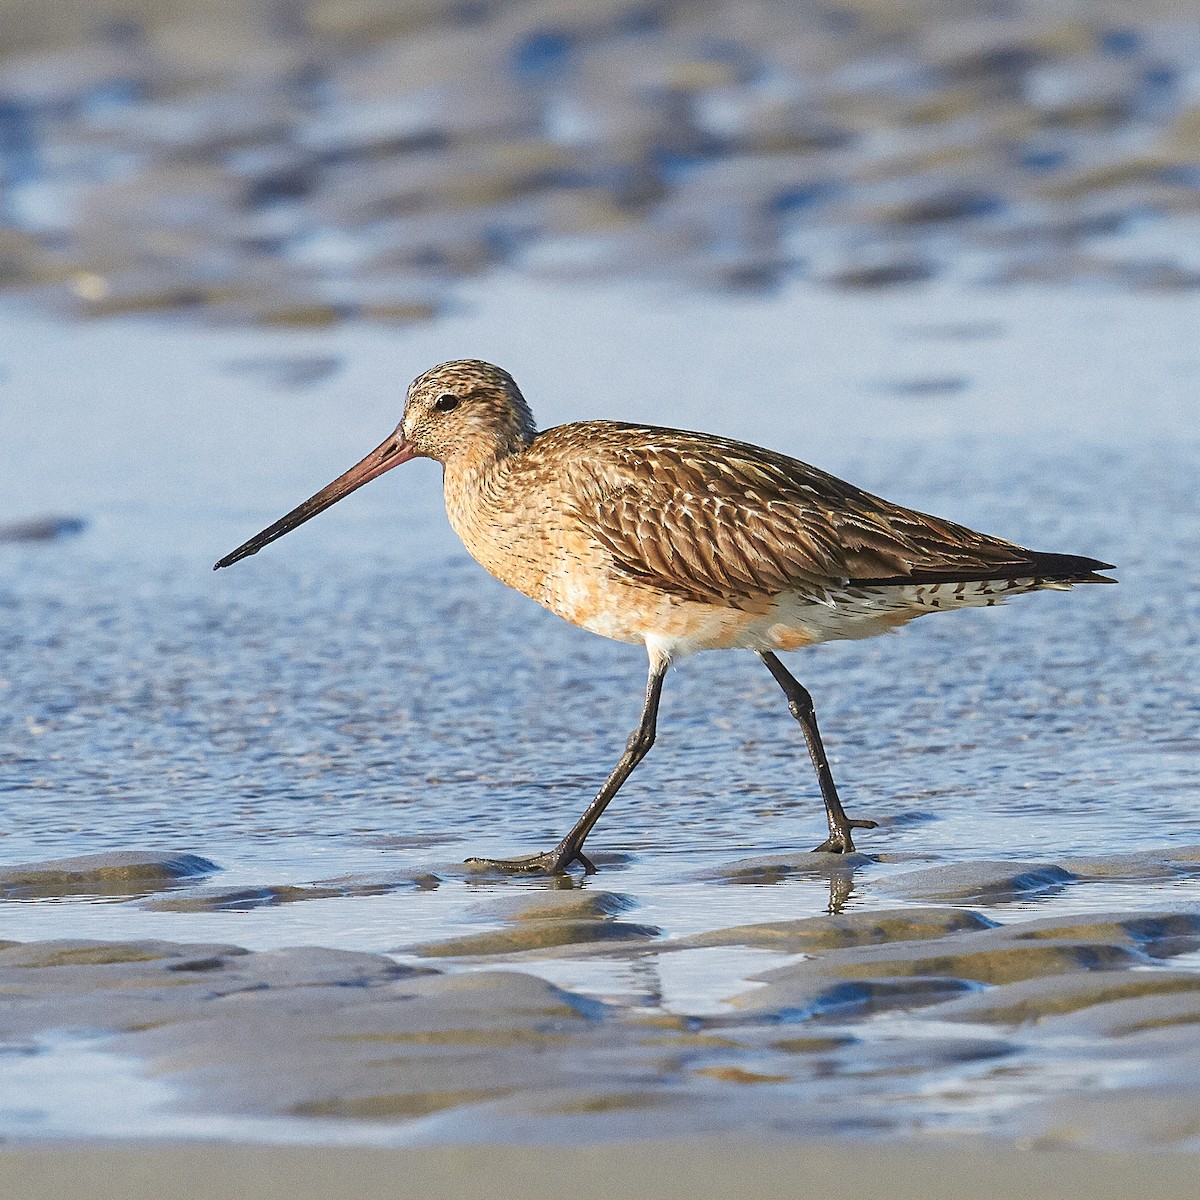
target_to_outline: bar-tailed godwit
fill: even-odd
[[[718,436],[614,421],[581,421],[538,432],[526,401],[510,374],[486,362],[465,359],[436,366],[410,384],[401,422],[384,442],[353,468],[215,565],[220,569],[252,554],[384,472],[416,456],[441,462],[449,521],[473,557],[494,576],[576,625],[613,639],[647,647],[649,675],[641,718],[619,762],[571,831],[547,853],[511,860],[472,859],[511,870],[561,872],[576,862],[593,871],[582,846],[605,808],[655,741],[658,707],[665,673],[673,660],[695,651],[739,648],[756,652],[781,688],[806,740],[825,805],[830,835],[816,850],[854,851],[852,832],[877,822],[848,818],[837,793],[809,695],[776,655],[828,640],[873,637],[926,613],[970,606],[991,606],[1017,593],[1113,581],[1095,573],[1111,566],[1088,557],[1039,552],[894,504],[783,454]]]

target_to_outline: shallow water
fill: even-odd
[[[619,893],[634,905],[623,917],[674,938],[758,922],[901,906],[887,880],[922,867],[978,860],[1061,863],[1198,842],[1200,606],[1194,583],[1200,536],[1194,500],[1200,429],[1191,414],[1196,301],[1095,292],[966,292],[946,287],[851,302],[799,287],[771,303],[748,298],[665,300],[653,290],[537,288],[499,277],[474,289],[469,307],[432,327],[388,336],[354,327],[311,336],[187,332],[123,323],[69,330],[10,312],[3,320],[1,441],[9,445],[0,518],[64,511],[90,522],[75,540],[0,547],[0,852],[6,865],[121,848],[191,851],[220,865],[209,887],[258,888],[408,871],[436,874],[436,886],[205,911],[155,911],[144,896],[9,898],[0,909],[0,937],[24,941],[67,937],[229,942],[255,950],[309,944],[415,957],[408,948],[502,926],[496,900],[546,890],[547,881],[470,876],[457,865],[470,853],[526,853],[548,847],[570,825],[614,760],[641,701],[644,656],[571,628],[485,576],[448,533],[431,465],[397,471],[252,560],[214,576],[210,563],[356,460],[396,422],[406,379],[439,358],[480,353],[510,366],[545,424],[587,415],[630,417],[745,436],[806,458],[895,499],[1043,548],[1095,555],[1118,564],[1119,588],[1084,588],[919,622],[899,636],[818,648],[791,661],[813,693],[847,807],[882,824],[859,839],[867,858],[831,872],[794,856],[823,838],[820,802],[801,740],[773,683],[751,655],[706,655],[680,664],[667,681],[658,743],[588,842],[602,872],[574,886]],[[544,953],[518,966],[572,990],[655,1012],[712,1018],[793,954],[733,945],[618,958],[598,952]],[[1132,865],[1000,902],[953,900],[1002,923],[1103,911],[1190,911],[1200,904],[1200,878],[1188,873],[1149,878]],[[1007,1093],[971,1083],[974,1058],[907,1101],[927,1128],[985,1128]],[[1089,1083],[1077,1059],[1039,1045],[1011,1103]],[[791,854],[788,868],[738,881],[729,862]],[[42,1132],[106,1132],[67,1104]],[[278,364],[313,358],[344,364],[301,384]],[[914,1036],[902,1017],[885,1013],[872,1026],[883,1040]],[[962,377],[966,387],[931,391],[880,383]],[[6,1106],[6,1132],[37,1132]],[[1107,1057],[1097,1078],[1124,1078]],[[1195,952],[1171,964],[1197,970]]]

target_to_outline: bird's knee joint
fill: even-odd
[[[632,754],[643,755],[648,752],[655,742],[655,735],[653,731],[643,731],[639,729],[633,732],[626,741],[627,751]]]

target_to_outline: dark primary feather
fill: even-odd
[[[614,422],[587,422],[553,428],[537,436],[529,453],[532,462],[557,460],[557,469],[571,475],[574,516],[608,551],[619,571],[681,597],[726,603],[742,598],[797,591],[819,597],[848,586],[885,586],[1031,577],[1063,582],[1111,582],[1092,573],[1108,565],[1090,558],[1036,552],[939,518],[896,505],[786,455],[718,436]]]

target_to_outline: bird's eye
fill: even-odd
[[[445,412],[454,409],[459,403],[459,397],[450,393],[446,393],[439,396],[434,403],[434,407],[439,411]]]

